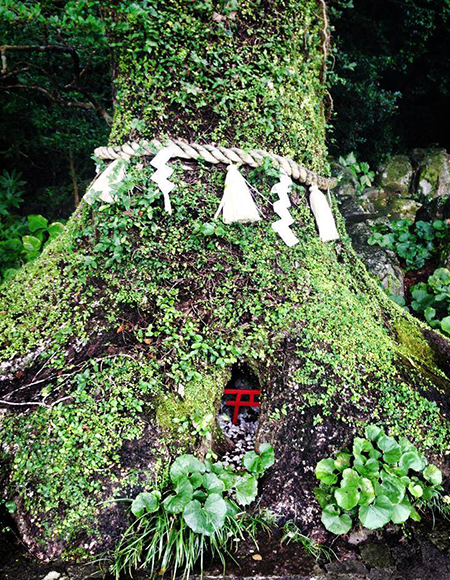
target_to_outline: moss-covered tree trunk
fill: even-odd
[[[245,363],[255,371],[263,391],[258,441],[270,441],[275,447],[277,462],[262,483],[263,503],[283,516],[296,514],[305,529],[318,524],[313,471],[317,460],[346,445],[365,422],[377,420],[394,434],[406,434],[445,468],[450,445],[447,396],[448,342],[390,301],[354,255],[339,218],[341,241],[323,244],[318,237],[305,190],[297,186],[292,193],[294,229],[301,243],[289,249],[269,226],[276,219],[269,204],[260,200],[266,218],[255,224],[223,226],[212,220],[223,190],[225,167],[174,161],[173,215],[166,214],[147,159],[131,163],[115,204],[82,204],[60,237],[0,290],[2,483],[4,498],[17,503],[16,519],[23,541],[42,559],[95,553],[114,544],[126,521],[124,504],[104,504],[114,496],[132,496],[142,488],[163,485],[168,462],[184,450],[202,451],[202,436],[194,430],[195,418],[216,412],[233,364]],[[317,171],[326,171],[322,74],[323,19],[321,5],[314,0],[163,1],[141,8],[138,2],[125,9],[104,7],[115,58],[117,104],[111,143],[132,139],[170,136],[198,142],[260,148],[287,155]],[[267,199],[275,177],[269,168],[247,174]],[[221,437],[216,429],[215,446],[220,451]]]

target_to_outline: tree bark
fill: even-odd
[[[31,551],[42,559],[88,555],[111,547],[126,523],[125,505],[102,503],[114,497],[130,496],[163,482],[166,465],[179,453],[198,450],[203,444],[193,428],[182,429],[172,420],[181,418],[191,424],[195,416],[216,413],[234,364],[246,364],[254,370],[263,391],[257,442],[273,442],[277,461],[262,483],[262,503],[285,518],[296,515],[305,531],[319,526],[313,471],[317,460],[346,445],[366,422],[376,421],[395,434],[404,433],[448,472],[449,430],[447,340],[423,325],[388,299],[354,254],[335,206],[341,240],[325,244],[319,239],[304,190],[296,187],[291,195],[298,245],[288,249],[269,226],[278,219],[269,203],[257,198],[266,218],[259,223],[216,227],[213,217],[223,192],[224,168],[174,162],[173,215],[165,213],[147,160],[128,166],[130,182],[115,205],[80,204],[63,235],[1,290],[0,323],[1,359],[21,362],[8,365],[0,389],[1,400],[12,402],[40,401],[45,406],[5,407],[1,428],[3,457],[9,477],[5,497],[16,501],[19,530]],[[290,156],[318,171],[326,171],[322,74],[323,4],[314,0],[242,1],[234,11],[229,3],[169,1],[154,3],[148,12],[108,5],[109,33],[115,51],[117,100],[111,143],[133,138],[171,136],[207,143],[214,142],[241,147],[255,146]],[[267,199],[276,177],[266,172],[249,175]],[[220,449],[220,433],[216,430],[216,446]]]

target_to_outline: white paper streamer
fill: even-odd
[[[160,150],[155,156],[150,163],[157,171],[152,175],[151,180],[155,182],[164,195],[164,206],[167,213],[172,214],[172,209],[169,194],[174,188],[175,184],[169,181],[168,179],[172,174],[174,170],[167,165],[167,163],[173,155],[173,151],[170,147],[166,147]]]
[[[280,181],[272,187],[271,192],[272,193],[278,194],[279,200],[274,203],[273,206],[274,210],[281,219],[271,225],[272,229],[280,236],[287,246],[291,247],[297,244],[299,241],[290,228],[294,221],[288,209],[291,205],[288,193],[292,185],[292,180],[284,172],[280,172]]]
[[[324,242],[339,239],[339,236],[331,209],[324,194],[313,184],[310,188],[310,196],[309,200],[313,214],[314,214],[319,232],[320,239]]]
[[[113,191],[117,186],[126,176],[126,166],[127,162],[122,159],[116,159],[98,176],[85,194],[85,201],[91,206],[95,199],[99,199],[107,203],[113,203],[115,200],[113,196]],[[100,191],[100,195],[95,195]]]
[[[246,182],[244,178],[239,171],[236,165],[230,164],[227,169],[227,175],[225,181],[224,193],[218,209],[213,219],[217,219],[221,211],[223,211],[223,220],[226,225],[235,222],[252,222],[259,221],[260,217],[256,206]]]

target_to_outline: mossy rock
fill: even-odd
[[[445,150],[430,150],[420,162],[418,167],[416,180],[417,182],[417,194],[424,199],[430,199],[442,196],[450,195],[450,160],[449,156]]]
[[[407,196],[411,188],[413,177],[413,167],[407,155],[396,155],[378,167],[376,179],[377,184],[385,191],[391,193],[395,193],[403,196]]]

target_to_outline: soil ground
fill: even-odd
[[[236,580],[240,578],[266,578],[330,580],[450,580],[450,537],[448,521],[436,520],[434,527],[431,519],[423,524],[403,530],[396,526],[382,533],[373,533],[367,537],[362,536],[363,541],[358,545],[350,545],[342,539],[337,539],[331,547],[335,555],[332,560],[322,559],[317,562],[298,544],[280,545],[280,533],[275,531],[270,537],[265,534],[259,535],[257,548],[250,540],[241,543],[235,556],[236,562],[228,561],[226,577]],[[64,564],[42,564],[29,557],[16,541],[12,534],[0,534],[0,580],[43,580],[51,570],[61,573],[60,580],[84,580],[103,577],[96,566],[88,566]],[[222,578],[222,568],[214,563],[206,570],[204,578]],[[133,578],[140,580],[150,580],[145,572],[134,574]]]

